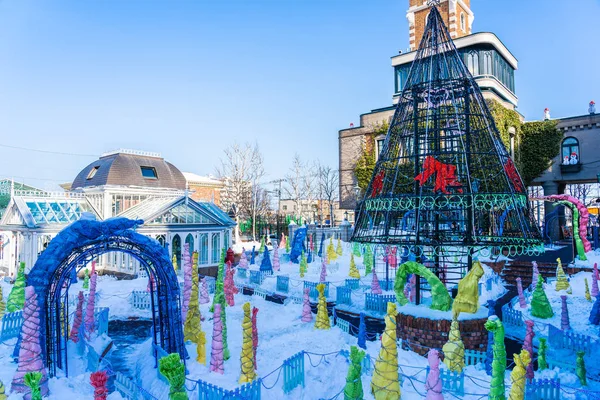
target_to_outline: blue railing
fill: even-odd
[[[197,381],[199,397],[197,398],[200,400],[218,400],[233,399],[256,400],[261,400],[261,380],[257,379],[250,383],[245,384],[232,390],[227,390],[217,386],[201,380]]]
[[[442,382],[442,385],[444,392],[451,392],[458,396],[464,396],[464,372],[458,373],[450,370],[444,369],[440,369],[440,378]],[[428,377],[430,370],[429,365],[426,370]]]
[[[147,310],[151,309],[151,304],[150,293],[145,291],[132,291],[131,296],[131,303],[132,307],[138,309]]]
[[[476,365],[482,363],[484,363],[486,358],[487,357],[485,352],[480,352],[475,350],[471,350],[467,349],[466,351],[465,349],[465,362],[467,366],[472,365]]]
[[[531,381],[526,383],[525,400],[559,400],[561,392],[560,385],[560,381],[557,379],[534,379]]]
[[[19,336],[23,322],[22,310],[10,313],[6,313],[2,318],[2,324],[0,332],[0,342],[9,339],[14,338]]]
[[[309,297],[313,299],[317,299],[318,297],[318,292],[316,288],[316,286],[321,283],[316,282],[304,281],[304,289],[308,288],[310,289],[309,293]],[[329,282],[323,282],[324,286],[325,284],[324,294],[326,298],[329,296]]]
[[[360,282],[360,280],[356,278],[347,278],[349,279],[345,279],[345,286],[355,290],[359,288]]]
[[[586,335],[563,331],[557,328],[552,325],[548,325],[549,329],[548,334],[548,342],[551,347],[557,349],[566,349],[576,351],[584,351],[588,355],[590,354],[593,341],[591,337]]]
[[[302,351],[284,360],[283,367],[283,390],[285,394],[289,394],[292,390],[301,385],[304,387],[305,383],[305,375],[304,356],[304,352]]]
[[[350,305],[352,304],[351,298],[352,290],[351,288],[342,286],[336,288],[336,304],[339,305],[343,304]]]
[[[284,292],[287,293],[289,290],[289,277],[287,276],[278,275],[277,277],[276,290],[280,292]]]
[[[380,313],[387,313],[387,303],[389,302],[396,303],[396,295],[382,295],[369,293],[365,293],[365,309],[368,310]]]
[[[513,308],[509,304],[505,304],[502,308],[502,322],[506,325],[511,325],[517,327],[523,327],[524,325],[523,317],[522,312]]]

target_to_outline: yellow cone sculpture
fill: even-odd
[[[510,375],[511,381],[511,388],[509,396],[509,400],[524,400],[526,379],[526,367],[530,364],[531,360],[529,352],[527,350],[523,349],[520,354],[513,354],[515,365]]]
[[[327,304],[326,299],[324,293],[325,285],[321,283],[316,286],[316,288],[319,294],[318,297],[317,313],[316,317],[315,326],[316,329],[330,329],[330,322],[327,310]]]
[[[385,319],[385,329],[382,335],[381,344],[381,348],[375,366],[371,382],[371,392],[376,400],[397,400],[401,398],[400,386],[398,370],[398,354],[396,338],[396,303],[387,302],[387,313]]]
[[[206,365],[206,347],[205,349],[206,341],[206,337],[205,332],[201,331],[200,331],[197,337],[197,357],[196,359],[199,364]]]
[[[478,292],[478,283],[480,279],[484,274],[484,271],[479,261],[475,260],[472,265],[472,269],[458,282],[458,292],[452,306],[454,316],[456,319],[460,312],[472,313],[476,313],[479,307]]]
[[[569,283],[563,269],[560,258],[557,258],[557,263],[558,263],[556,275],[557,280],[556,283],[555,290],[557,291],[564,290],[568,290],[570,287]]]
[[[243,306],[244,316],[242,324],[243,334],[243,338],[241,356],[241,373],[239,381],[240,384],[252,382],[257,377],[254,368],[254,352],[252,338],[252,324],[250,314],[250,303],[246,302]]]
[[[201,316],[199,306],[198,293],[199,295],[198,262],[198,253],[194,251],[192,258],[193,259],[192,266],[192,288],[186,318],[184,325],[184,340],[198,343],[198,337],[201,331]]]
[[[444,364],[451,370],[455,372],[460,373],[465,366],[465,360],[464,356],[465,352],[465,348],[460,336],[459,325],[457,320],[455,317],[451,323],[449,334],[449,340],[442,348],[444,355]]]

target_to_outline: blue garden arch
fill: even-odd
[[[44,360],[51,376],[55,375],[58,367],[68,374],[67,357],[67,331],[68,317],[61,322],[60,314],[69,315],[68,306],[68,291],[71,281],[72,271],[79,265],[84,265],[106,252],[118,251],[133,255],[153,278],[150,282],[151,290],[151,306],[153,325],[153,342],[161,347],[169,353],[179,353],[183,361],[185,356],[180,303],[180,291],[176,274],[171,263],[168,252],[159,242],[136,232],[134,227],[143,224],[143,220],[131,220],[124,218],[113,218],[102,222],[91,219],[82,219],[73,223],[61,231],[50,243],[47,248],[39,257],[28,277],[28,285],[34,286],[39,301],[42,332],[41,343]]]

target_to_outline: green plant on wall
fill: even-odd
[[[485,100],[500,133],[501,139],[506,147],[510,152],[510,140],[509,127],[515,127],[515,163],[525,185],[530,185],[534,179],[538,177],[551,165],[552,159],[560,153],[560,146],[563,136],[562,132],[557,128],[555,121],[540,121],[521,123],[520,116],[516,111],[508,109],[495,100]]]
[[[370,182],[376,162],[375,155],[376,147],[374,142],[372,146],[366,146],[364,143],[361,151],[361,155],[354,169],[354,173],[359,187],[363,193],[367,188]],[[372,138],[376,138],[381,135],[387,135],[389,124],[383,120],[381,123],[374,126],[371,135]]]

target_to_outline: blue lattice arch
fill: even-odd
[[[47,248],[39,257],[28,277],[28,285],[34,286],[40,303],[42,334],[42,350],[47,368],[52,376],[56,375],[56,369],[60,367],[68,376],[67,353],[67,328],[68,320],[60,322],[61,309],[68,316],[68,292],[73,271],[79,265],[84,265],[104,253],[117,251],[129,254],[139,261],[153,279],[154,283],[151,288],[153,331],[153,341],[169,353],[179,353],[182,359],[186,359],[182,327],[179,285],[168,252],[159,242],[136,232],[134,227],[143,224],[143,220],[131,220],[124,218],[113,218],[102,222],[90,219],[82,219],[73,223],[61,231],[50,243]]]

